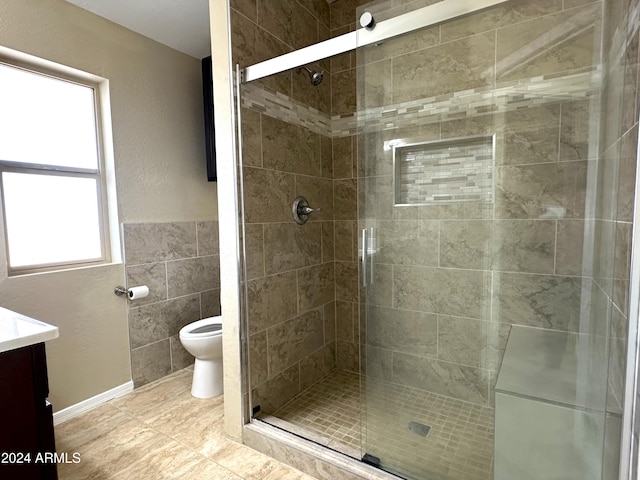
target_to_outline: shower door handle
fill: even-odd
[[[371,226],[368,240],[368,244],[367,253],[370,258],[369,272],[370,280],[370,285],[374,284],[374,256],[377,247],[376,243],[376,229]]]
[[[366,228],[362,230],[362,242],[361,240],[362,251],[361,255],[362,267],[361,271],[362,273],[362,287],[366,289],[367,283],[367,233],[368,233]]]

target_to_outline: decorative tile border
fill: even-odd
[[[307,128],[313,132],[332,137],[342,137],[358,134],[359,126],[366,131],[379,131],[414,126],[418,123],[425,124],[505,112],[545,104],[582,99],[598,94],[601,81],[601,72],[596,68],[589,68],[585,70],[563,75],[539,76],[502,84],[498,88],[489,87],[468,90],[406,102],[367,109],[362,112],[351,114],[330,116],[267,87],[257,84],[243,84],[242,89],[242,106],[265,114],[278,119]]]

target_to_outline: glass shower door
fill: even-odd
[[[600,2],[571,8],[570,2],[514,1],[357,49],[359,238],[360,263],[362,455],[365,462],[410,479],[479,480],[601,479],[605,413],[615,408],[607,404],[608,290],[593,252],[606,243],[607,230],[595,220],[599,203],[598,166],[601,83],[598,75]],[[377,25],[409,9],[389,0],[358,8],[358,13],[371,12]]]

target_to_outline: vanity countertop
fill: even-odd
[[[59,335],[59,328],[12,311],[5,308],[0,307],[0,353],[57,338]]]

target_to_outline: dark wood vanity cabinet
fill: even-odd
[[[53,424],[52,407],[47,400],[49,392],[45,348],[44,342],[0,353],[0,479],[15,480],[46,479],[58,479],[55,459],[55,444]]]

